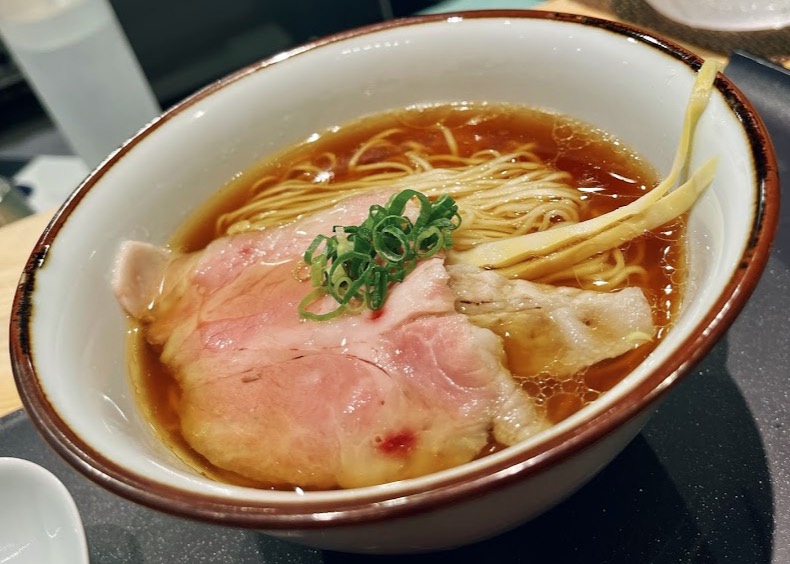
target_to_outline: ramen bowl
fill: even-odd
[[[459,546],[492,536],[528,521],[572,494],[617,455],[640,430],[661,397],[708,352],[743,307],[764,266],[777,221],[778,187],[774,156],[764,128],[750,104],[725,77],[718,75],[708,108],[698,124],[691,168],[718,155],[717,175],[688,218],[688,277],[684,301],[672,329],[647,359],[599,399],[535,437],[472,462],[421,477],[376,486],[330,491],[271,491],[216,482],[187,466],[159,439],[141,414],[127,368],[127,322],[109,287],[118,245],[129,239],[164,244],[190,213],[228,180],[264,156],[361,116],[417,104],[460,101],[491,101],[529,105],[573,116],[617,136],[666,174],[676,148],[689,93],[701,59],[678,46],[628,26],[581,16],[527,11],[465,12],[390,22],[325,38],[253,65],[211,85],[163,114],[107,158],[83,183],[56,214],[28,260],[13,306],[11,349],[16,382],[30,418],[52,447],[77,469],[103,487],[131,501],[178,516],[229,526],[251,528],[310,546],[353,552],[385,553],[429,551]]]

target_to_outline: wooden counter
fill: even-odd
[[[21,407],[21,403],[16,391],[11,369],[8,348],[10,311],[21,272],[34,245],[46,226],[52,214],[46,213],[31,216],[0,228],[0,341],[5,352],[0,357],[0,417]]]

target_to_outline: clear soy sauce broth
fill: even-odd
[[[586,219],[605,213],[637,199],[659,182],[653,167],[612,136],[567,117],[516,106],[492,104],[462,104],[403,109],[366,118],[321,134],[317,140],[298,145],[254,165],[224,186],[183,225],[170,241],[171,248],[185,252],[199,250],[215,238],[215,220],[223,213],[243,205],[255,181],[265,176],[287,177],[295,164],[306,162],[322,165],[322,152],[331,151],[337,156],[337,165],[333,171],[335,182],[353,178],[345,166],[358,147],[373,135],[392,127],[402,128],[405,132],[392,139],[414,140],[440,153],[447,150],[445,137],[431,125],[440,122],[452,130],[462,155],[467,156],[484,149],[494,149],[504,153],[526,143],[537,143],[536,153],[549,165],[572,175],[572,185],[583,189],[588,206]],[[619,357],[601,362],[567,379],[558,379],[548,376],[518,380],[552,424],[562,421],[610,389],[635,368],[655,347],[664,335],[680,305],[685,274],[684,234],[686,219],[680,218],[643,237],[640,245],[626,244],[623,248],[626,258],[637,259],[647,271],[646,280],[639,283],[652,307],[654,324],[659,328],[658,338]],[[243,485],[267,487],[213,466],[189,446],[181,434],[178,410],[180,391],[168,369],[159,362],[159,352],[146,342],[143,327],[133,326],[130,332],[130,367],[142,408],[162,438],[182,459],[202,473],[217,480]],[[518,348],[518,331],[501,328],[506,351]],[[492,441],[481,457],[502,447]],[[518,379],[518,364],[515,360],[508,365]],[[577,281],[562,280],[556,285],[577,286]],[[376,154],[366,156],[375,161]]]

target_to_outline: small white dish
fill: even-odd
[[[60,564],[80,564],[89,562],[87,545],[79,513],[72,497],[62,482],[49,471],[31,461],[15,458],[0,458],[0,562],[11,564]]]
[[[790,26],[790,1],[786,0],[646,0],[654,9],[666,17],[684,25],[697,28],[718,31],[741,32],[768,30],[777,30]]]

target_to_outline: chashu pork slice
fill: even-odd
[[[499,334],[507,332],[518,345],[506,347],[511,366],[518,366],[517,376],[531,378],[546,374],[560,379],[569,377],[598,362],[618,356],[653,339],[656,332],[652,317],[652,308],[640,288],[630,287],[614,292],[602,292],[534,283],[524,280],[507,279],[496,273],[465,265],[448,266],[450,285],[456,296],[458,311],[464,312],[475,325],[492,329]]]
[[[175,255],[144,243],[126,242],[119,255],[112,284],[123,308],[146,325],[147,338],[161,350],[161,360],[175,376],[182,391],[179,408],[183,435],[190,445],[216,466],[259,481],[310,488],[357,487],[413,477],[457,465],[477,457],[491,438],[510,445],[548,426],[505,367],[502,340],[456,311],[448,273],[440,257],[421,262],[404,282],[393,287],[384,309],[320,322],[302,320],[296,306],[311,288],[296,275],[303,250],[317,233],[329,234],[333,225],[362,223],[374,196],[352,198],[306,221],[279,228],[218,239],[198,253]],[[319,309],[333,307],[329,302],[317,304]]]

